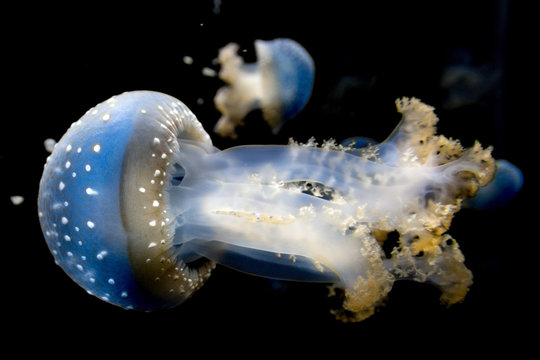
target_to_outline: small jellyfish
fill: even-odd
[[[489,184],[479,190],[476,196],[468,199],[464,202],[464,206],[481,210],[503,206],[515,196],[522,187],[524,179],[522,173],[517,167],[505,160],[496,160],[496,170],[494,178]]]
[[[314,64],[312,58],[302,46],[290,39],[276,39],[271,41],[255,40],[255,47],[257,58],[257,63],[245,64],[242,58],[237,55],[239,47],[236,43],[230,43],[219,51],[219,62],[221,66],[219,76],[227,85],[219,89],[214,99],[215,106],[223,114],[215,126],[214,131],[220,135],[226,137],[237,138],[235,127],[243,124],[243,120],[248,113],[256,109],[260,109],[264,118],[274,133],[277,133],[285,121],[293,117],[301,111],[309,100],[314,80]]]
[[[313,142],[304,145],[293,142],[286,146],[242,146],[219,151],[191,111],[179,100],[158,92],[138,91],[121,94],[99,104],[74,123],[58,143],[46,164],[40,184],[38,199],[39,218],[45,239],[58,265],[76,282],[91,294],[105,301],[129,309],[153,310],[172,307],[182,303],[205,283],[216,263],[267,278],[329,283],[344,291],[342,308],[334,312],[340,320],[360,321],[372,315],[376,307],[381,305],[395,282],[402,279],[433,283],[441,289],[441,301],[449,305],[462,300],[473,280],[457,243],[447,232],[454,214],[460,209],[463,200],[474,196],[492,181],[496,167],[489,148],[483,149],[478,143],[466,150],[457,141],[435,134],[436,117],[432,108],[415,99],[402,98],[395,103],[403,119],[390,137],[381,143],[362,147],[350,154],[350,148],[328,141],[319,147]],[[399,233],[399,244],[388,255],[382,249],[390,233]]]
[[[474,66],[472,57],[467,51],[461,50],[457,50],[455,56],[455,61],[444,68],[440,81],[440,85],[447,93],[443,103],[443,107],[448,110],[456,109],[465,106],[480,103],[493,96],[502,77],[501,71],[494,64],[483,64],[479,66]]]

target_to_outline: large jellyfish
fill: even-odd
[[[396,102],[398,111],[403,115],[400,124],[386,141],[353,149],[329,141],[320,146],[292,143],[286,146],[242,146],[219,151],[191,111],[179,100],[159,92],[136,91],[115,96],[91,109],[66,132],[47,161],[40,184],[38,204],[40,221],[46,241],[58,265],[76,282],[90,293],[110,303],[126,308],[150,310],[173,307],[188,299],[208,278],[216,263],[254,274],[272,278],[330,283],[343,290],[343,308],[335,311],[338,319],[358,321],[370,316],[385,298],[395,281],[405,279],[432,283],[442,290],[441,300],[447,304],[462,301],[473,280],[456,241],[447,233],[453,216],[460,208],[464,199],[471,198],[492,181],[496,167],[489,148],[484,149],[477,143],[466,150],[456,141],[435,133],[436,116],[432,108],[415,99],[403,98]],[[390,232],[399,234],[399,244],[388,257],[381,248]]]
[[[255,40],[255,47],[257,58],[257,63],[245,64],[242,58],[237,55],[239,47],[236,43],[230,43],[219,51],[219,61],[222,66],[218,76],[228,84],[219,89],[214,99],[216,107],[222,114],[213,130],[221,136],[237,138],[235,127],[243,124],[244,119],[248,113],[256,109],[261,109],[264,118],[275,134],[287,120],[295,116],[307,103],[311,93],[314,79],[314,66],[312,58],[301,45],[291,39],[276,39],[271,41]]]

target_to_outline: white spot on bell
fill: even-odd
[[[86,194],[89,195],[93,196],[94,195],[98,195],[99,193],[99,192],[91,188],[87,188],[86,190]]]
[[[93,146],[93,150],[95,153],[99,153],[101,149],[101,148],[100,144],[96,144]]]

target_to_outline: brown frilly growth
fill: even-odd
[[[431,107],[415,99],[403,98],[396,101],[398,111],[403,114],[401,122],[389,138],[381,145],[390,144],[396,147],[400,156],[398,166],[411,167],[427,167],[436,169],[437,178],[432,185],[434,190],[425,192],[416,202],[406,206],[404,211],[397,221],[384,219],[371,225],[371,237],[382,247],[390,232],[399,232],[399,240],[388,259],[381,250],[377,255],[368,256],[371,268],[366,278],[359,276],[354,288],[345,290],[344,310],[335,313],[339,319],[349,321],[360,321],[372,315],[375,308],[383,303],[395,280],[402,279],[432,283],[441,289],[441,303],[450,305],[463,300],[472,282],[472,274],[464,264],[464,258],[457,243],[451,236],[446,234],[455,213],[460,210],[462,201],[467,198],[475,195],[478,189],[491,181],[494,175],[495,164],[491,154],[491,148],[483,149],[477,142],[470,148],[464,149],[458,140],[449,139],[442,135],[436,135],[436,124],[438,120]]]

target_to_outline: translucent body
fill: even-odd
[[[216,108],[223,114],[213,130],[222,136],[236,137],[235,127],[243,124],[243,120],[248,113],[256,109],[261,109],[264,118],[274,132],[278,131],[286,120],[295,116],[306,104],[310,96],[314,78],[314,62],[304,48],[294,41],[289,39],[278,39],[270,41],[256,40],[255,47],[258,59],[256,63],[244,64],[243,59],[237,55],[238,45],[232,42],[219,51],[219,60],[222,68],[218,76],[229,85],[219,89],[214,99]]]
[[[216,262],[257,275],[283,279],[332,283],[345,292],[344,309],[336,312],[341,319],[361,320],[371,315],[390,290],[395,280],[408,279],[431,282],[441,288],[443,301],[450,304],[462,300],[473,279],[456,242],[446,232],[460,204],[492,180],[495,166],[489,150],[484,150],[477,144],[466,150],[457,142],[435,134],[436,117],[431,108],[414,99],[402,99],[396,103],[404,119],[391,136],[381,144],[351,149],[330,141],[320,147],[293,143],[286,146],[247,146],[218,151],[191,112],[179,101],[166,95],[152,92],[134,92],[120,95],[92,109],[68,131],[56,147],[47,165],[40,185],[39,208],[42,227],[48,244],[58,264],[81,286],[102,299],[127,308],[151,309],[174,306],[182,302],[202,285]],[[399,244],[388,259],[381,249],[390,231],[400,233]],[[88,164],[96,176],[85,174]]]

